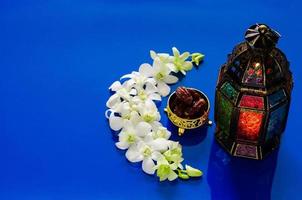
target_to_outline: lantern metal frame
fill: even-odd
[[[232,155],[235,156],[256,159],[262,159],[279,146],[282,133],[286,126],[287,119],[291,98],[291,93],[293,85],[292,74],[289,68],[289,63],[284,53],[275,46],[280,36],[277,32],[271,29],[267,25],[261,24],[257,24],[250,27],[245,35],[246,41],[235,46],[231,54],[229,54],[227,62],[223,64],[220,70],[216,87],[215,102],[215,114],[216,130],[215,137],[219,144]],[[256,140],[240,139],[238,136],[239,132],[238,127],[240,112],[245,110],[262,113],[262,119]],[[259,56],[261,59],[263,84],[247,83],[243,81],[248,69],[251,64],[251,60]],[[268,127],[273,113],[277,109],[284,105],[284,117],[279,127],[278,134],[274,134],[271,138],[267,139],[268,135]],[[243,95],[249,95],[263,98],[263,109],[240,107],[240,103]],[[232,105],[229,121],[229,125],[226,129],[219,118],[223,113],[220,113],[222,99],[222,98]],[[271,80],[266,80],[266,66],[265,62],[267,58],[271,59],[278,68],[279,77]],[[279,102],[277,106],[271,108],[269,101],[269,96],[283,90],[286,98]],[[237,93],[234,98],[230,99],[222,90],[222,86],[227,83],[230,84]],[[240,76],[234,75],[230,69],[234,66]],[[235,63],[239,59],[240,65],[236,67]],[[251,34],[254,37],[250,38]]]

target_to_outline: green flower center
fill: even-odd
[[[146,100],[147,99],[147,95],[146,94],[144,91],[140,91],[138,95],[139,96],[141,100]]]
[[[175,148],[177,149],[173,149],[167,150],[164,154],[164,155],[167,161],[168,160],[170,162],[178,162],[180,161],[182,157],[182,153],[180,149],[181,148]]]
[[[174,64],[177,69],[180,70],[182,69],[182,64],[183,62],[177,57],[175,57]]]
[[[151,156],[152,153],[150,148],[145,148],[144,152],[143,150],[143,154],[146,158],[147,157]]]
[[[156,79],[161,80],[164,78],[164,74],[160,72],[156,74]]]
[[[163,164],[159,166],[157,170],[157,174],[160,178],[161,177],[165,176],[169,174],[171,169],[170,170],[170,166],[166,164]]]
[[[150,123],[154,121],[155,120],[155,116],[151,114],[146,114],[143,116],[143,120],[148,123]]]
[[[136,139],[135,135],[133,134],[129,134],[127,138],[127,142],[130,144],[131,144],[135,143]]]
[[[157,136],[160,138],[165,138],[166,136],[166,131],[164,130],[158,130],[157,132]]]

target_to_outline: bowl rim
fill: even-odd
[[[191,121],[197,120],[204,117],[204,116],[209,113],[210,107],[210,102],[207,96],[206,94],[205,96],[205,93],[195,88],[187,87],[187,89],[191,89],[196,91],[200,93],[206,98],[207,104],[208,105],[207,108],[206,113],[205,111],[206,114],[204,114],[199,117],[190,119],[191,118],[184,118],[180,117],[173,112],[170,107],[170,100],[172,96],[177,92],[175,90],[173,93],[172,92],[168,98],[167,102],[167,106],[166,106],[168,109],[169,110],[175,115],[179,118],[183,120],[193,120]]]

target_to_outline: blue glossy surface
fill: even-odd
[[[199,1],[195,0],[181,1],[100,1],[96,0],[20,1],[1,0],[0,5],[0,130],[0,199],[138,199],[250,199],[301,199],[302,178],[301,133],[301,77],[302,68],[301,53],[301,4],[298,0],[290,1],[238,1]],[[264,161],[243,160],[230,158],[213,140],[214,126],[197,133],[192,137],[186,136],[181,139],[186,162],[203,170],[205,175],[202,179],[159,183],[155,177],[145,175],[138,166],[127,162],[122,151],[116,150],[111,132],[104,117],[105,101],[109,97],[108,86],[122,75],[137,69],[140,63],[151,62],[148,52],[151,48],[159,52],[169,52],[171,47],[176,46],[181,50],[198,51],[207,55],[205,61],[199,69],[192,70],[174,89],[179,85],[191,86],[203,90],[214,104],[214,91],[219,68],[235,44],[243,40],[245,29],[255,22],[263,22],[269,24],[283,35],[278,46],[285,52],[291,62],[295,83],[287,126],[280,150]],[[167,125],[167,120],[162,112],[163,123]],[[161,112],[165,104],[164,100],[160,106]],[[213,119],[213,106],[209,115]]]

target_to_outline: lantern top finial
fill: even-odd
[[[246,33],[245,34],[245,38],[248,43],[251,47],[256,48],[269,49],[273,47],[277,44],[278,40],[281,35],[276,31],[272,29],[268,26],[264,24],[260,24],[256,23],[258,24],[253,25],[247,29]]]

